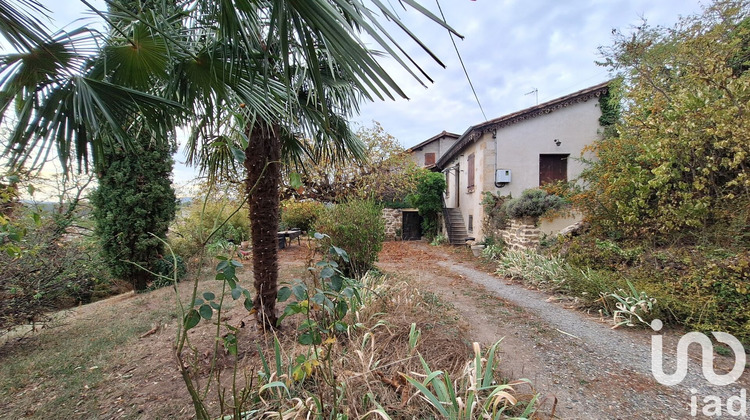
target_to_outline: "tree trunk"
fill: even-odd
[[[254,306],[258,323],[263,328],[276,329],[277,318],[275,308],[277,293],[278,267],[278,235],[280,201],[279,196],[279,188],[281,181],[281,143],[278,126],[268,126],[261,122],[256,122],[248,135],[249,144],[245,152],[245,166],[247,170],[246,190],[250,211],[253,270],[255,291]]]
[[[140,291],[144,291],[148,289],[148,283],[152,278],[151,274],[145,271],[139,270],[132,275],[132,280],[134,291],[138,292]]]

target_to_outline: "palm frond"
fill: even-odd
[[[14,49],[22,51],[28,51],[33,49],[38,45],[46,43],[49,39],[48,30],[42,22],[37,16],[48,17],[49,11],[42,4],[34,0],[0,0],[0,34]]]

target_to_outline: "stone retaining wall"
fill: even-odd
[[[385,240],[401,240],[403,227],[403,218],[401,209],[395,209],[385,208],[381,211],[385,226]]]
[[[519,250],[534,249],[538,247],[540,241],[541,231],[534,221],[525,219],[521,220],[517,219],[511,219],[509,225],[506,229],[496,231],[495,234],[503,239],[508,249],[515,250]]]

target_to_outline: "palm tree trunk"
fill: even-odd
[[[257,320],[261,328],[276,329],[277,318],[275,308],[277,293],[278,267],[278,235],[280,201],[279,196],[279,186],[281,182],[280,160],[281,156],[281,140],[278,126],[256,122],[248,134],[249,144],[245,151],[245,166],[247,170],[246,192],[250,209],[251,232],[254,284],[256,295],[253,302]]]

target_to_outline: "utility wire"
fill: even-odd
[[[470,86],[476,101],[483,116],[485,121],[489,120],[488,119],[484,111],[477,94],[469,75],[463,60],[460,54],[456,44],[452,32],[448,31],[451,40],[464,72],[468,82]],[[436,0],[436,2],[442,18],[445,23],[446,19],[441,7],[439,0]]]

